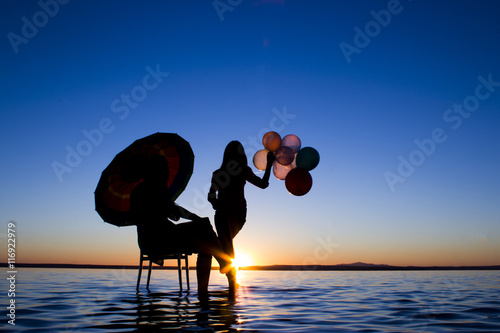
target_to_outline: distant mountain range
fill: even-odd
[[[412,270],[500,270],[500,265],[486,266],[394,266],[382,264],[375,264],[356,262],[357,263],[330,265],[279,265],[257,266],[248,266],[241,269],[244,270],[257,270],[306,271],[383,271]],[[138,265],[102,265],[80,264],[52,264],[16,263],[16,269],[25,267],[40,268],[74,268],[107,269],[137,269]],[[156,269],[177,269],[177,266],[156,267]],[[7,267],[7,263],[2,263],[0,266]],[[194,267],[189,268],[194,270]]]
[[[419,270],[500,270],[500,265],[486,266],[394,266],[383,264],[375,264],[356,262],[357,263],[330,265],[297,265],[299,266],[290,265],[254,266],[245,267],[244,270],[298,270],[309,271],[313,270],[320,271],[374,271]]]

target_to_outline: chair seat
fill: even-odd
[[[178,267],[178,272],[180,291],[184,290],[183,289],[182,278],[182,259],[186,260],[185,261],[186,278],[187,286],[187,290],[190,290],[189,275],[189,271],[188,256],[192,254],[187,252],[183,253],[181,252],[175,253],[161,254],[155,254],[151,255],[145,254],[141,249],[140,256],[140,261],[138,277],[136,289],[138,292],[143,268],[143,261],[149,261],[149,265],[147,283],[146,288],[149,292],[149,287],[152,268],[152,264],[155,263],[160,266],[163,266],[164,260],[168,260],[177,259]]]

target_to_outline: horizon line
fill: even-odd
[[[349,264],[319,265],[283,265],[279,264],[271,265],[252,265],[239,267],[240,270],[298,271],[371,271],[423,270],[500,270],[500,265],[496,265],[448,266],[441,265],[427,266],[401,266],[381,264],[371,264],[358,262]],[[113,265],[91,264],[73,264],[51,263],[16,263],[14,267],[25,268],[65,268],[88,269],[138,269],[140,265]],[[179,268],[176,266],[161,266],[155,265],[155,269],[169,270]],[[0,263],[0,267],[9,267],[9,263]],[[190,271],[197,268],[194,266],[189,266]],[[216,270],[219,268],[213,265],[211,270]],[[15,271],[15,268],[10,269]]]

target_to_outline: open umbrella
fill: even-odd
[[[130,218],[130,196],[133,189],[143,180],[145,163],[152,155],[160,155],[166,157],[168,164],[169,177],[168,186],[170,196],[173,202],[180,195],[185,188],[192,174],[194,162],[194,157],[190,144],[177,134],[169,133],[156,133],[137,140],[118,154],[115,157],[102,173],[95,191],[95,209],[104,221],[117,226],[133,225]]]

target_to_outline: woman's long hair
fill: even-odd
[[[249,164],[242,144],[238,141],[231,141],[226,147],[224,152],[223,159],[221,167],[222,170],[226,170],[227,167],[230,162],[235,163],[240,167],[245,167]]]
[[[231,141],[226,147],[224,151],[222,164],[218,170],[214,171],[212,181],[213,183],[219,191],[224,189],[233,184],[235,185],[245,181],[245,174],[244,170],[248,165],[247,158],[242,144],[238,141]]]

